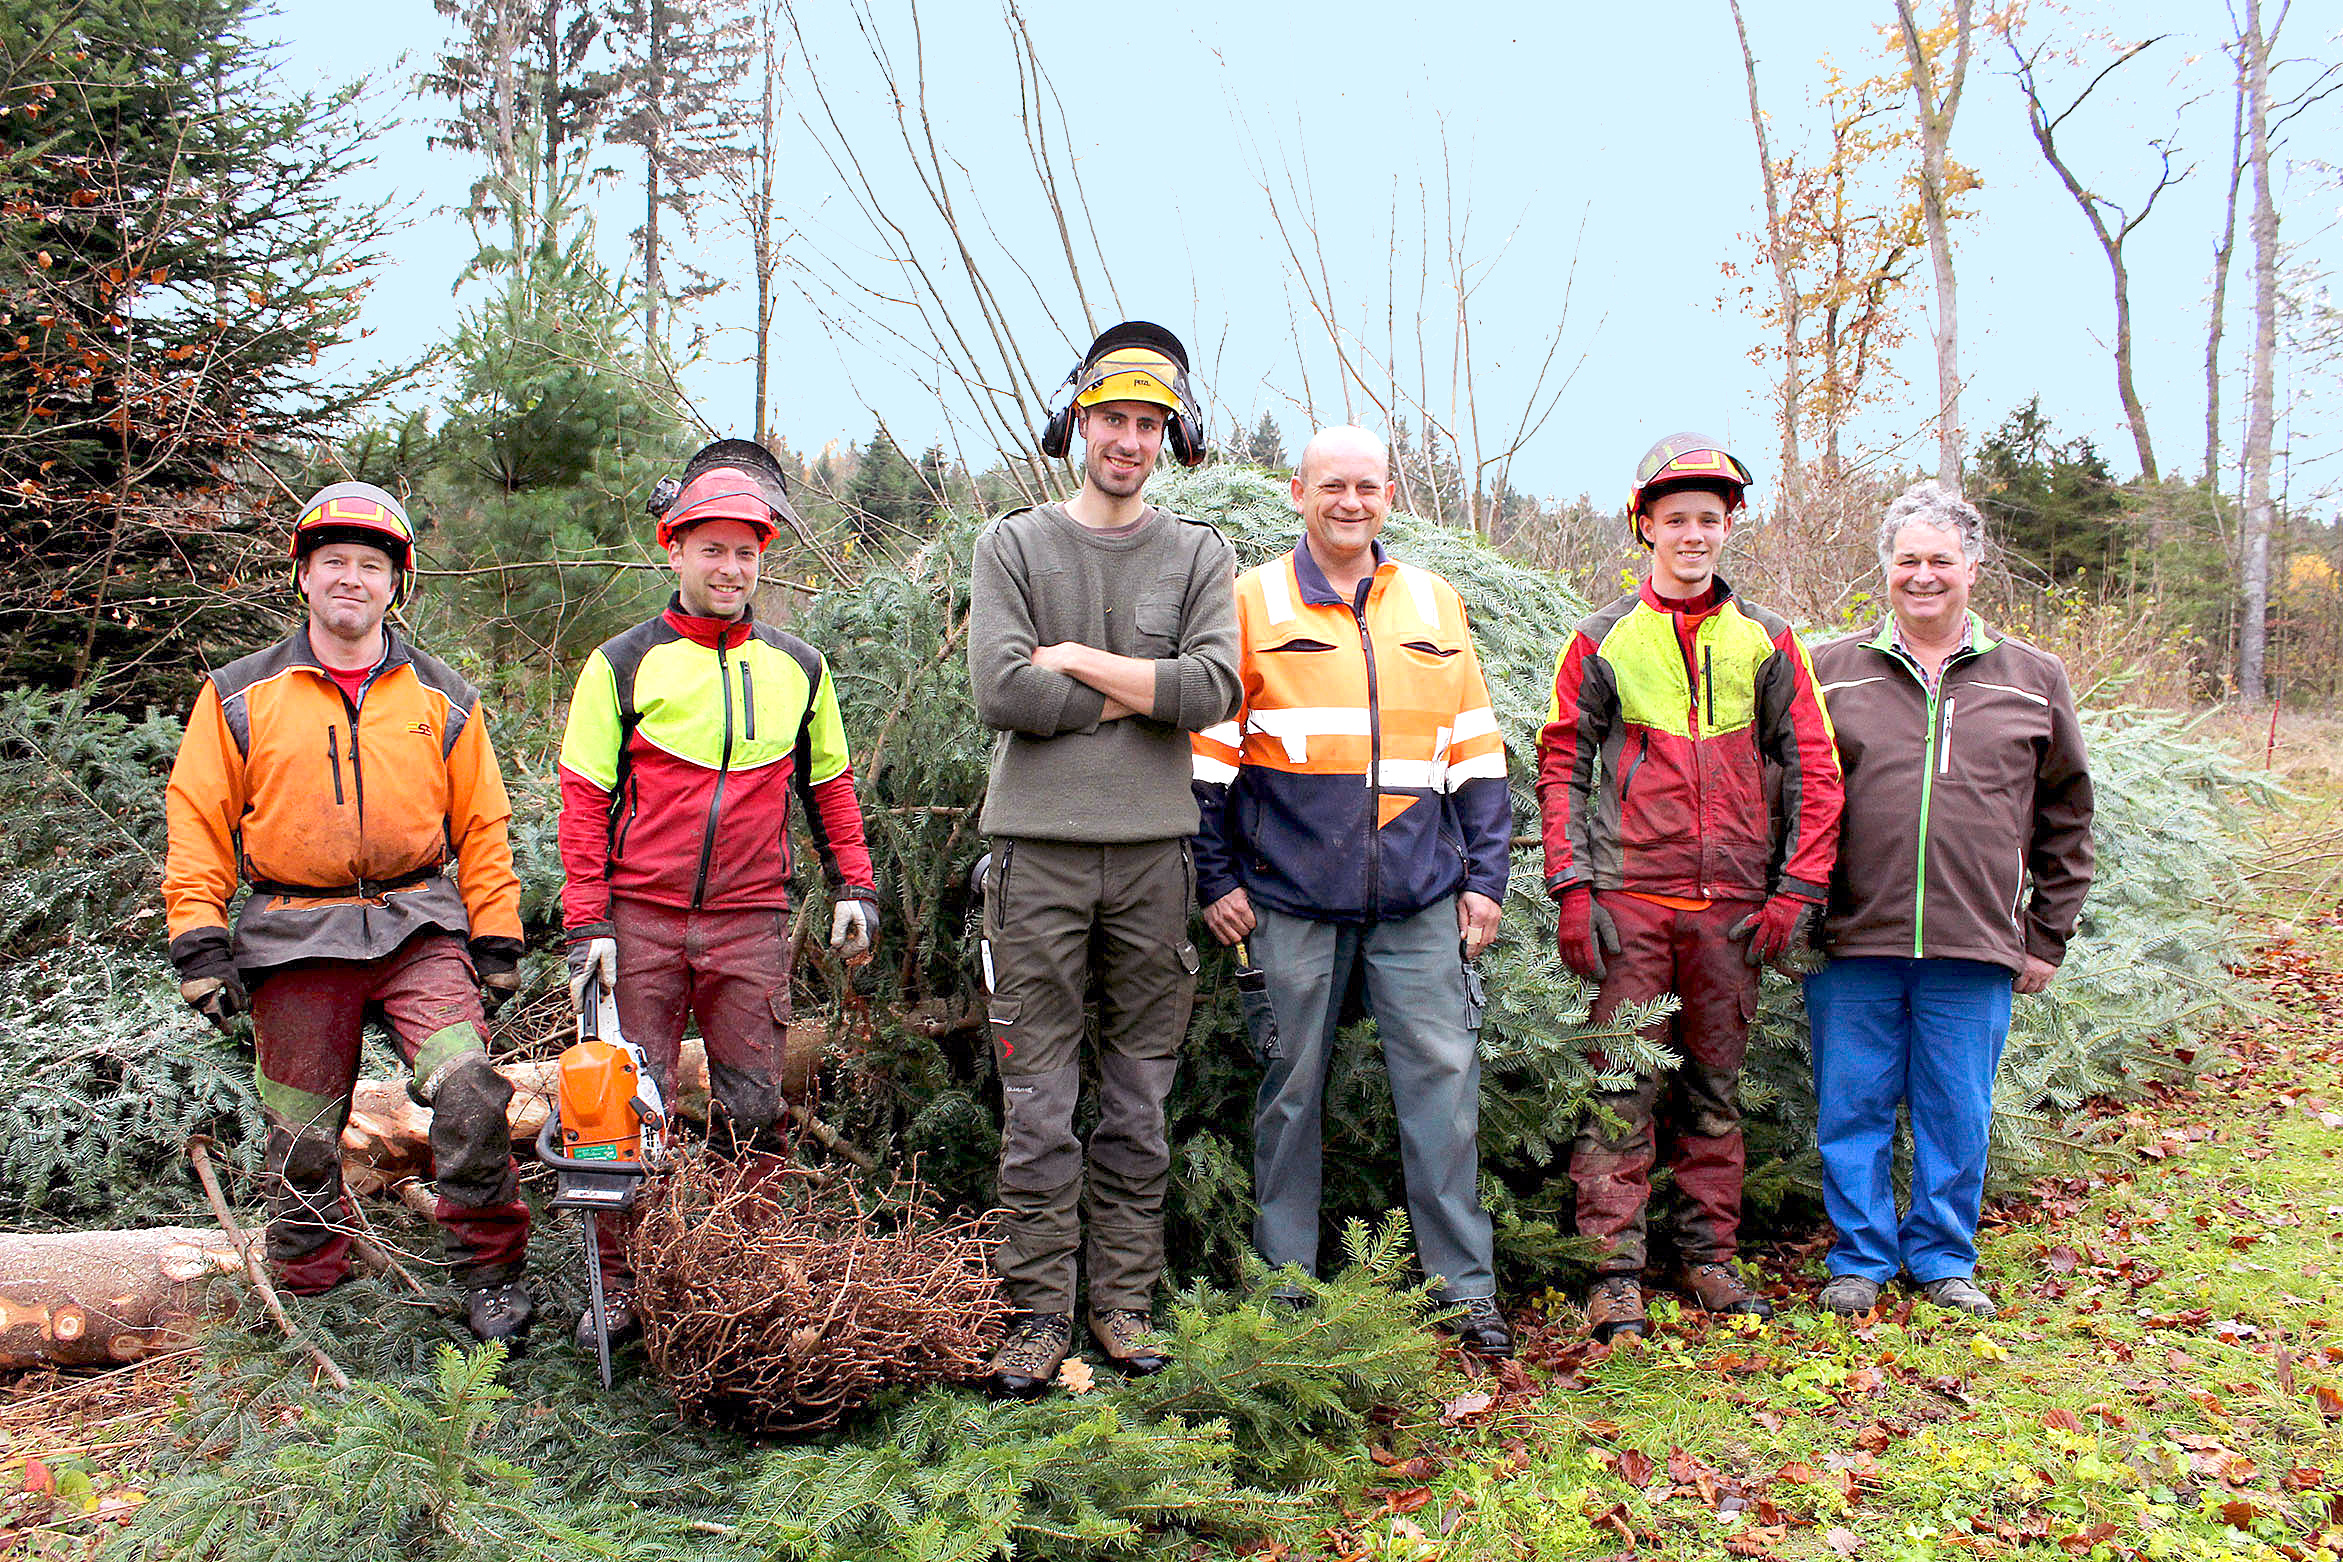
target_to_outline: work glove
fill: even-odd
[[[180,977],[180,994],[189,1007],[223,1033],[229,1033],[233,1019],[250,1011],[250,1000],[233,960],[227,929],[214,927],[194,930],[174,940],[169,954]]]
[[[1815,902],[1786,892],[1772,895],[1759,910],[1745,917],[1728,929],[1728,938],[1746,941],[1745,962],[1754,968],[1774,963],[1808,939],[1817,909]]]
[[[469,949],[486,1016],[493,1018],[520,988],[519,960],[523,947],[518,940],[500,937],[483,937],[470,940]]]
[[[617,946],[611,924],[602,922],[570,930],[567,951],[568,985],[573,1011],[583,1014],[586,984],[590,978],[598,980],[602,993],[614,995],[618,963]]]
[[[1617,955],[1622,947],[1613,917],[1599,903],[1589,885],[1583,882],[1566,887],[1557,898],[1558,923],[1557,942],[1561,959],[1573,972],[1590,981],[1601,982],[1608,974],[1603,955]]]
[[[878,910],[872,902],[857,898],[846,898],[838,901],[834,909],[829,949],[851,965],[862,965],[872,957],[879,926]]]

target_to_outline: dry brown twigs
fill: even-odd
[[[918,1184],[898,1185],[880,1197],[848,1178],[826,1177],[767,1155],[720,1158],[703,1150],[690,1153],[646,1188],[628,1247],[649,1358],[685,1413],[758,1435],[824,1429],[889,1387],[962,1380],[981,1372],[1007,1311],[988,1260],[993,1239],[985,1217],[941,1219]]]

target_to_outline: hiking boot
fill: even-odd
[[[1501,1310],[1492,1297],[1460,1299],[1452,1305],[1459,1310],[1440,1327],[1453,1334],[1461,1347],[1475,1354],[1492,1359],[1511,1357],[1514,1352],[1514,1342]]]
[[[1163,1370],[1169,1361],[1159,1346],[1143,1342],[1155,1332],[1149,1313],[1136,1309],[1092,1310],[1088,1320],[1092,1336],[1114,1366],[1127,1376],[1147,1376]]]
[[[508,1353],[516,1356],[521,1353],[534,1311],[532,1299],[521,1282],[512,1281],[472,1288],[466,1295],[466,1320],[470,1333],[483,1342],[503,1342],[508,1348]]]
[[[1033,1398],[1045,1391],[1055,1379],[1072,1345],[1072,1325],[1069,1313],[1016,1312],[1011,1315],[1009,1331],[989,1362],[985,1388],[996,1396]]]
[[[1817,1304],[1826,1311],[1845,1317],[1859,1317],[1869,1313],[1877,1306],[1882,1289],[1879,1283],[1862,1276],[1848,1274],[1832,1276],[1817,1295]]]
[[[630,1289],[606,1282],[604,1292],[604,1314],[609,1344],[613,1349],[640,1336],[643,1325]],[[592,1311],[589,1306],[581,1312],[574,1334],[575,1344],[582,1353],[597,1353]]]
[[[1586,1308],[1591,1337],[1598,1342],[1605,1342],[1622,1333],[1641,1337],[1649,1335],[1650,1325],[1644,1309],[1642,1288],[1639,1277],[1632,1275],[1606,1275],[1598,1278],[1588,1296]]]
[[[1773,1307],[1753,1291],[1731,1263],[1707,1262],[1687,1266],[1681,1277],[1681,1285],[1703,1312],[1711,1314],[1744,1315],[1767,1320],[1773,1316]]]
[[[1970,1276],[1950,1276],[1923,1283],[1921,1290],[1925,1299],[1938,1306],[1959,1311],[1980,1318],[1991,1318],[1997,1315],[1997,1306]]]

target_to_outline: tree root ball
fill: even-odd
[[[971,1379],[982,1371],[1008,1312],[988,1260],[993,1242],[985,1217],[944,1219],[916,1184],[879,1189],[758,1154],[728,1159],[693,1151],[646,1187],[628,1245],[647,1354],[684,1413],[753,1435],[801,1433],[828,1427],[887,1388]]]

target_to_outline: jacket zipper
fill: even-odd
[[[1717,722],[1714,695],[1713,647],[1702,647],[1703,683],[1707,708],[1706,732],[1711,735],[1716,731]]]
[[[1948,773],[1951,754],[1951,743],[1957,706],[1957,700],[1947,698],[1944,703],[1941,744],[1936,769],[1937,774]]]
[[[734,723],[728,660],[721,633],[716,647],[721,695],[725,712],[723,740],[718,771],[709,806],[691,909],[702,909],[715,844],[721,804],[734,742]]]
[[[1381,744],[1378,687],[1371,635],[1363,606],[1354,598],[1352,609],[1359,630],[1362,653],[1365,660],[1370,737],[1367,804],[1367,853],[1363,912],[1371,917],[1378,913],[1380,902],[1379,871],[1380,843],[1380,766]]]
[[[741,671],[741,697],[745,739],[751,742],[755,741],[755,726],[754,722],[755,706],[750,664],[744,662]]]
[[[346,802],[343,785],[338,744],[339,728],[329,722],[328,731],[328,758],[333,777],[335,800],[337,806],[344,806]]]
[[[1932,786],[1936,768],[1938,695],[1933,688],[1927,694],[1923,776],[1916,847],[1913,959],[1924,958],[1924,914],[1928,831]]]
[[[1648,731],[1639,731],[1639,747],[1634,759],[1625,767],[1620,784],[1620,800],[1623,808],[1627,801],[1632,781],[1648,754],[1649,744]]]

